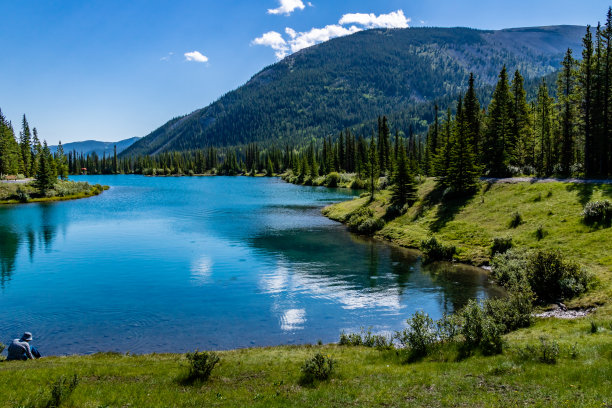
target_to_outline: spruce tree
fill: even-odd
[[[472,72],[470,74],[468,90],[464,99],[464,116],[466,124],[466,134],[468,141],[473,147],[475,158],[477,161],[480,156],[481,132],[481,113],[480,104],[476,94],[474,82],[474,76]]]
[[[573,99],[575,93],[574,72],[574,60],[572,56],[572,50],[568,49],[562,63],[562,69],[557,80],[561,127],[560,166],[562,175],[566,177],[570,175],[570,168],[574,161],[574,134],[575,112],[575,106]]]
[[[582,130],[584,137],[584,169],[586,177],[592,177],[595,171],[594,154],[595,143],[594,142],[595,132],[593,124],[594,72],[594,46],[591,31],[591,27],[587,26],[586,34],[582,41],[583,45],[582,60],[579,67],[578,76],[578,97],[580,101],[580,113]]]
[[[457,112],[450,145],[449,154],[449,162],[445,182],[457,194],[461,195],[470,193],[476,190],[478,185],[479,173],[479,169],[476,162],[473,144],[469,129],[469,124],[462,106],[462,101],[460,96],[458,103]]]
[[[47,191],[53,188],[57,179],[57,176],[54,161],[46,142],[46,140],[43,145],[43,149],[40,156],[38,170],[36,176],[36,181],[35,183],[41,195],[45,195]]]
[[[398,147],[398,154],[394,169],[392,181],[392,188],[391,205],[400,209],[406,204],[411,205],[416,201],[417,195],[417,187],[413,175],[410,171],[406,155],[406,151],[402,141],[400,139],[397,143]]]
[[[22,159],[21,162],[22,162],[21,173],[28,177],[32,176],[31,171],[31,156],[32,152],[31,145],[31,135],[29,125],[26,118],[24,113],[22,120],[22,129],[20,133],[20,147]]]
[[[508,173],[512,148],[512,97],[508,82],[506,67],[504,66],[499,76],[499,80],[495,89],[489,108],[486,123],[487,127],[482,152],[483,152],[482,161],[490,177],[505,177]]]
[[[372,135],[368,152],[368,159],[366,163],[366,172],[368,183],[368,190],[370,193],[370,200],[373,201],[379,175],[378,158],[377,156],[378,154],[376,147],[374,135]]]
[[[533,139],[531,130],[530,115],[530,110],[526,98],[526,92],[524,88],[524,82],[523,78],[518,70],[516,70],[514,76],[511,86],[513,99],[512,104],[512,144],[514,147],[514,151],[510,161],[512,164],[520,166],[533,165],[531,152],[533,151]]]

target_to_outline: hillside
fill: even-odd
[[[133,138],[126,139],[116,142],[107,142],[91,140],[82,141],[63,144],[64,153],[72,152],[74,151],[80,154],[86,155],[95,153],[101,157],[105,154],[108,156],[114,154],[114,146],[116,145],[118,154],[125,150],[140,139],[140,137],[131,137]],[[57,145],[49,146],[52,153],[56,153]]]
[[[465,91],[470,71],[475,73],[478,88],[494,84],[503,63],[512,71],[518,68],[528,80],[556,71],[567,47],[579,49],[585,28],[577,26],[556,26],[486,31],[463,28],[418,28],[387,30],[370,30],[339,38],[302,50],[259,72],[244,85],[222,97],[207,107],[171,120],[126,150],[122,155],[153,154],[165,151],[194,149],[212,145],[217,146],[238,145],[254,141],[263,142],[269,141],[298,143],[311,136],[320,137],[369,121],[380,115],[408,111],[408,120],[414,120],[421,131],[424,124],[417,121],[425,111],[429,112],[433,100]]]

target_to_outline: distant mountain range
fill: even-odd
[[[84,155],[96,153],[101,158],[105,153],[107,157],[114,154],[114,147],[116,144],[118,154],[122,152],[136,142],[142,138],[138,137],[134,137],[116,142],[107,142],[91,140],[62,144],[65,154],[75,151]],[[57,149],[57,145],[49,146],[52,153],[55,153]]]
[[[211,146],[235,146],[251,142],[300,144],[312,137],[319,138],[336,133],[345,128],[362,126],[362,131],[369,132],[369,126],[363,127],[384,113],[403,120],[394,126],[414,124],[417,131],[425,130],[427,116],[431,117],[433,101],[453,97],[466,90],[470,71],[475,74],[477,87],[489,91],[503,65],[507,65],[510,75],[518,68],[525,78],[535,83],[535,79],[548,75],[558,70],[565,51],[571,47],[578,58],[585,26],[552,26],[487,31],[464,28],[416,28],[385,30],[370,30],[331,40],[297,52],[257,73],[247,83],[204,108],[171,120],[125,150],[121,155],[155,154],[166,151],[180,151]]]

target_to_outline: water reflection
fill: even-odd
[[[14,206],[0,209],[0,264],[1,268],[0,285],[3,289],[11,279],[16,269],[16,261],[21,250],[26,250],[31,263],[38,249],[42,249],[46,252],[51,251],[53,242],[56,237],[58,228],[65,224],[58,219],[54,204],[26,205],[14,212]]]
[[[343,227],[305,230],[289,230],[259,235],[250,241],[254,247],[276,258],[279,265],[274,271],[260,276],[260,285],[265,292],[278,297],[277,302],[297,297],[300,293],[323,300],[331,300],[347,310],[368,309],[376,308],[388,314],[402,314],[408,300],[428,299],[438,304],[439,312],[451,312],[460,308],[473,298],[481,298],[501,295],[500,289],[489,283],[485,272],[477,268],[447,263],[439,263],[423,266],[416,252],[394,246],[348,233]],[[428,308],[427,300],[423,300],[420,308]]]

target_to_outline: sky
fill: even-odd
[[[26,114],[30,126],[37,128],[40,137],[53,144],[84,140],[116,141],[135,136],[144,136],[174,117],[183,115],[206,106],[247,81],[261,69],[300,49],[334,37],[365,29],[382,27],[395,28],[428,26],[449,27],[459,26],[486,29],[565,24],[584,25],[603,21],[609,4],[607,0],[519,0],[507,1],[485,0],[357,0],[353,1],[305,0],[186,0],[157,1],[153,0],[0,0],[3,17],[0,26],[0,109],[19,132],[22,114]]]

